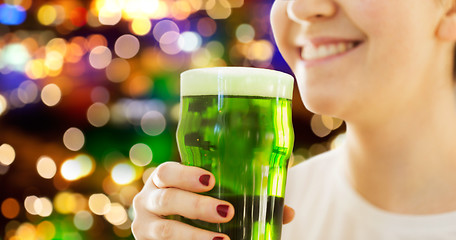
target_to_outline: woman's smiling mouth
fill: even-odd
[[[300,53],[301,60],[305,62],[307,66],[311,65],[331,59],[345,54],[351,51],[359,46],[363,42],[359,40],[346,40],[326,38],[321,38],[319,39],[315,39],[310,41],[299,49]]]

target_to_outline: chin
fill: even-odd
[[[344,119],[343,108],[344,110],[344,105],[342,99],[336,97],[332,95],[327,92],[323,92],[321,93],[300,91],[301,97],[305,107],[310,111],[315,114],[324,115],[340,118],[340,119]]]

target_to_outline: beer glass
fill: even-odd
[[[216,179],[215,187],[207,195],[231,202],[235,209],[235,216],[229,223],[216,224],[180,217],[180,220],[196,227],[227,234],[233,240],[279,240],[281,235],[287,166],[292,150],[294,141],[294,134],[292,126],[291,110],[293,85],[293,77],[280,71],[243,67],[217,67],[188,70],[181,74],[181,113],[177,131],[177,141],[183,164],[200,167],[212,172]]]

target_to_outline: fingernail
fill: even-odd
[[[229,206],[227,205],[218,205],[217,207],[217,211],[219,215],[223,217],[227,217],[228,212],[229,208]]]
[[[214,237],[213,240],[223,240],[225,238],[221,237]]]
[[[201,175],[199,179],[199,180],[201,183],[202,184],[206,186],[209,186],[210,175],[208,174],[204,174],[206,175]]]

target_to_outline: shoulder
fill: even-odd
[[[320,193],[329,189],[332,183],[334,170],[338,164],[335,164],[339,155],[338,151],[333,150],[316,156],[302,162],[292,167],[288,171],[286,194],[286,201],[288,197],[288,203],[296,201],[301,201],[304,196],[312,196],[316,197],[321,195]]]
[[[312,173],[319,172],[324,172],[329,170],[329,169],[334,167],[334,163],[338,158],[339,154],[337,150],[332,150],[315,156],[304,161],[293,166],[289,170],[289,174],[291,178],[294,175],[301,176]]]

